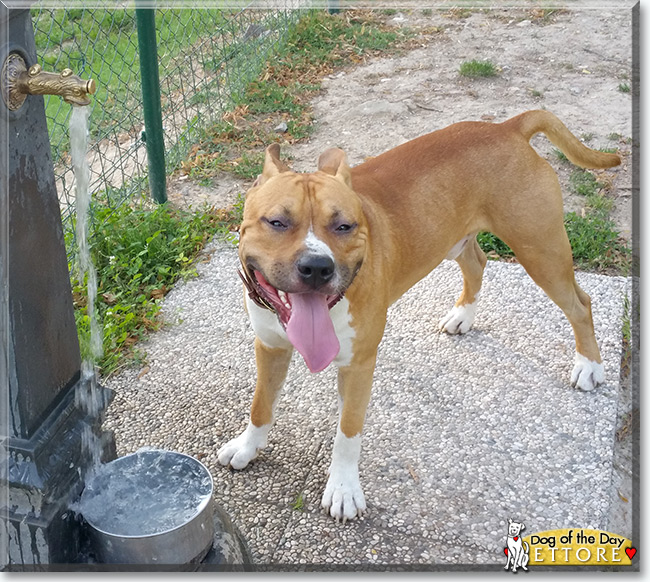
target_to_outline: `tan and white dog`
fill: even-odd
[[[369,400],[377,350],[384,331],[388,306],[445,259],[456,259],[465,280],[460,298],[439,326],[451,334],[467,332],[473,323],[486,258],[476,241],[478,231],[490,231],[509,245],[528,274],[564,312],[573,328],[577,346],[571,385],[589,391],[604,380],[604,371],[593,327],[590,299],[574,280],[572,253],[563,222],[563,199],[554,169],[528,144],[533,135],[542,131],[573,163],[586,168],[605,168],[620,164],[618,155],[598,152],[585,147],[553,114],[545,111],[529,111],[499,124],[476,122],[458,123],[413,140],[350,169],[343,151],[329,148],[319,158],[317,172],[305,174],[293,173],[279,158],[279,145],[267,147],[263,172],[247,194],[240,234],[239,253],[247,292],[244,299],[256,337],[257,381],[248,425],[241,435],[224,445],[217,454],[220,463],[242,470],[267,443],[274,408],[295,347],[313,373],[333,363],[338,367],[339,421],[322,505],[334,518],[351,519],[367,509],[358,473],[362,429]]]

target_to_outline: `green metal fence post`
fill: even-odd
[[[143,108],[145,129],[144,138],[147,150],[150,192],[154,200],[159,203],[167,202],[165,152],[160,91],[159,74],[154,8],[136,8],[136,14],[140,64]]]

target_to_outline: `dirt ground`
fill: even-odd
[[[558,115],[571,130],[592,148],[617,148],[624,159],[621,167],[595,172],[599,180],[608,185],[607,194],[615,200],[612,217],[624,238],[630,240],[632,220],[631,174],[632,94],[621,89],[632,85],[632,11],[621,2],[621,8],[542,11],[521,8],[384,11],[383,17],[389,26],[409,28],[418,32],[417,48],[389,58],[374,58],[362,65],[342,70],[323,80],[323,91],[312,101],[316,127],[308,141],[283,147],[283,155],[289,157],[296,171],[314,171],[319,153],[333,145],[346,150],[351,166],[416,137],[458,121],[481,120],[498,123],[529,109],[546,109]],[[207,203],[220,207],[228,206],[251,183],[223,174],[213,187],[204,187],[185,178],[170,181],[169,200],[182,205]],[[569,193],[568,178],[575,166],[558,160],[549,141],[540,134],[531,142],[559,173],[565,196],[565,210],[582,212],[585,198]],[[496,77],[470,79],[459,74],[460,63],[471,60],[491,60],[499,71]]]

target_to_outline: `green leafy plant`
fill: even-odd
[[[179,210],[163,205],[150,209],[122,205],[116,209],[105,207],[95,207],[91,243],[91,255],[97,271],[98,291],[96,311],[103,338],[104,355],[98,364],[103,374],[109,374],[119,367],[141,357],[135,347],[137,341],[149,332],[158,329],[162,323],[159,317],[160,301],[178,280],[195,274],[195,260],[205,245],[216,233],[226,234],[231,224],[241,220],[239,207],[222,212],[208,209],[192,212]],[[90,333],[90,322],[87,310],[86,282],[78,279],[74,260],[70,266],[76,320],[83,354],[87,355]]]

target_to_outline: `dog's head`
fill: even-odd
[[[293,344],[304,356],[310,368],[310,363],[303,350],[308,335],[321,336],[331,345],[335,339],[324,328],[331,325],[329,311],[341,298],[352,283],[363,262],[366,250],[367,225],[361,201],[351,188],[350,170],[344,153],[338,149],[327,150],[319,158],[317,172],[306,174],[293,173],[280,159],[278,144],[267,147],[263,171],[246,196],[240,233],[239,254],[248,284],[264,303],[274,310]],[[319,342],[314,351],[332,351],[335,347]]]
[[[508,535],[513,536],[518,536],[525,528],[525,524],[523,523],[514,522],[512,519],[509,519],[508,528]]]

